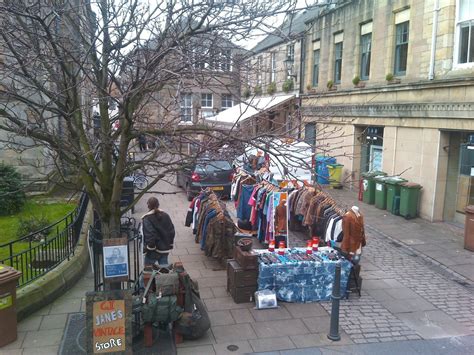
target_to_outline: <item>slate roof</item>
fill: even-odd
[[[306,27],[306,22],[309,21],[318,16],[319,13],[322,9],[319,7],[312,7],[314,8],[302,10],[294,16],[292,20],[287,20],[277,29],[271,34],[270,34],[255,46],[250,52],[256,53],[260,52],[268,48],[270,48],[278,44],[286,42],[288,39],[297,37],[305,31]]]

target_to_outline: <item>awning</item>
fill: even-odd
[[[205,123],[213,123],[225,126],[233,126],[244,121],[245,120],[258,115],[264,112],[275,108],[293,99],[296,95],[280,95],[282,96],[259,97],[254,97],[246,101],[225,110],[214,116],[205,118]]]

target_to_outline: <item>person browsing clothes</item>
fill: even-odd
[[[143,225],[143,231],[145,247],[145,265],[155,264],[157,262],[161,265],[168,265],[168,257],[169,253],[173,248],[175,233],[175,229],[170,217],[167,213],[159,209],[159,202],[157,198],[153,197],[148,199],[147,204],[149,211],[142,217]]]

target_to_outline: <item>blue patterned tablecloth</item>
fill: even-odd
[[[259,266],[258,289],[261,290],[266,289],[275,290],[278,300],[296,303],[304,303],[318,301],[326,301],[331,299],[332,289],[335,276],[336,261],[325,260],[321,262],[304,261],[281,264],[265,264],[260,262]],[[352,265],[348,260],[341,260],[341,295],[345,295]]]

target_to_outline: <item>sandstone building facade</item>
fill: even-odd
[[[318,147],[332,146],[332,154],[344,165],[343,176],[346,185],[357,189],[360,174],[369,170],[381,170],[390,175],[401,174],[404,178],[423,186],[419,208],[420,216],[431,221],[451,221],[463,223],[465,205],[474,204],[474,103],[474,2],[467,0],[357,0],[341,2],[323,12],[307,24],[310,29],[306,38],[305,84],[308,88],[302,98],[303,126],[316,128]]]

